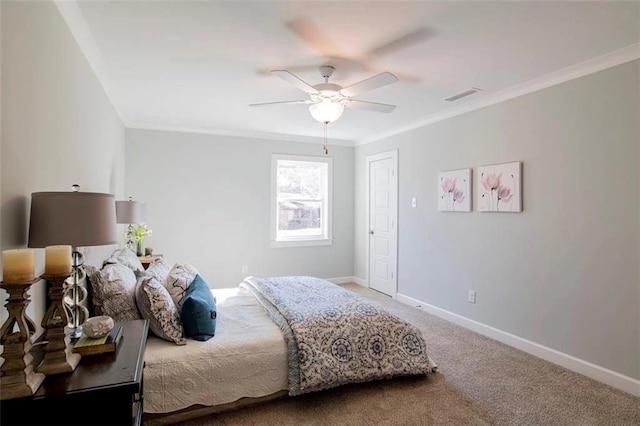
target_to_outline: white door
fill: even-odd
[[[397,151],[390,152],[367,157],[369,173],[369,204],[368,208],[369,226],[368,232],[369,241],[368,245],[369,251],[369,287],[395,298],[397,285],[397,207],[398,191],[397,168]]]

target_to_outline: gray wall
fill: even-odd
[[[330,146],[334,173],[333,246],[291,248],[270,248],[270,197],[271,153],[281,153],[323,156],[322,146],[317,144],[298,143],[187,133],[128,129],[127,134],[127,154],[126,177],[127,196],[148,203],[148,225],[154,231],[145,243],[157,253],[162,253],[170,263],[185,262],[194,265],[213,288],[236,287],[246,275],[262,276],[283,275],[312,275],[327,278],[353,276],[353,147]],[[248,274],[242,274],[242,265],[248,265]]]
[[[83,191],[106,192],[124,196],[124,165],[125,131],[122,123],[55,6],[52,2],[1,2],[1,55],[2,131],[0,171],[1,175],[1,250],[26,247],[31,193],[37,191],[68,191],[73,183],[78,183]],[[44,313],[45,304],[44,283],[40,281],[31,288],[32,302],[28,309],[29,314],[39,326]],[[88,263],[99,264],[114,247],[89,248],[86,253]],[[44,267],[44,249],[36,249],[36,274],[42,274]],[[2,307],[7,296],[3,289],[0,293]],[[1,321],[7,317],[6,309],[0,309]]]
[[[635,61],[355,149],[355,275],[366,279],[365,156],[391,149],[399,149],[399,292],[408,296],[634,378],[640,379],[639,185],[639,63]],[[446,213],[437,211],[437,172],[446,170],[472,167],[474,184],[477,166],[514,161],[523,161],[523,213]],[[477,305],[467,303],[467,290],[477,291]],[[411,197],[418,197],[418,208],[411,208]]]

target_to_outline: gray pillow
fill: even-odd
[[[146,273],[153,276],[157,279],[158,282],[163,283],[168,275],[171,269],[171,265],[163,258],[158,258],[147,267]]]
[[[104,261],[104,265],[109,264],[120,264],[124,265],[128,267],[133,271],[144,271],[144,268],[135,252],[125,246],[124,248],[118,248]]]
[[[92,266],[86,265],[85,269],[91,288],[92,297],[91,300],[94,315],[109,315],[115,322],[131,320],[141,319],[141,315],[138,309],[135,298],[136,281],[136,277],[133,271],[129,267],[117,263],[105,265],[101,271]]]
[[[151,274],[144,274],[138,280],[136,286],[136,301],[140,312],[143,318],[149,320],[149,327],[154,334],[163,339],[181,345],[187,344],[183,332],[183,327],[180,318],[179,311],[165,287]]]

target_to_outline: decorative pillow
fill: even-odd
[[[160,282],[150,274],[146,274],[138,280],[136,287],[136,301],[141,314],[143,318],[149,320],[149,327],[154,334],[161,338],[180,345],[186,344],[183,334],[183,330],[178,309],[172,299],[168,292]]]
[[[164,285],[170,294],[172,299],[180,311],[183,299],[187,289],[199,272],[190,264],[185,263],[183,264],[175,264],[169,273],[164,283]]]
[[[146,273],[153,276],[161,283],[164,283],[171,269],[171,265],[167,261],[162,258],[158,258],[147,267]]]
[[[115,322],[139,319],[141,318],[135,299],[136,277],[133,271],[126,266],[121,264],[106,264],[101,271],[92,266],[86,265],[85,269],[91,287],[92,299],[92,304],[94,315],[107,315],[113,318]]]
[[[184,297],[180,315],[184,329],[184,335],[186,337],[201,341],[206,341],[215,336],[216,320],[217,312],[215,300],[208,285],[199,274],[194,279],[187,289]]]
[[[104,261],[104,264],[120,264],[124,265],[128,267],[133,271],[144,271],[144,268],[135,252],[125,246],[124,248],[117,249],[113,252],[109,258]]]

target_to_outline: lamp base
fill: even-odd
[[[86,287],[86,274],[83,267],[84,261],[84,257],[75,247],[72,253],[73,261],[71,275],[66,281],[63,300],[65,310],[68,317],[68,321],[66,329],[67,334],[70,339],[78,338],[82,336],[82,325],[89,317],[89,312],[86,306],[81,305],[86,302],[88,291]]]
[[[67,334],[69,338],[74,339],[76,339],[81,337],[83,333],[83,329],[82,326],[78,326],[77,328],[73,329],[69,329],[68,334]]]

